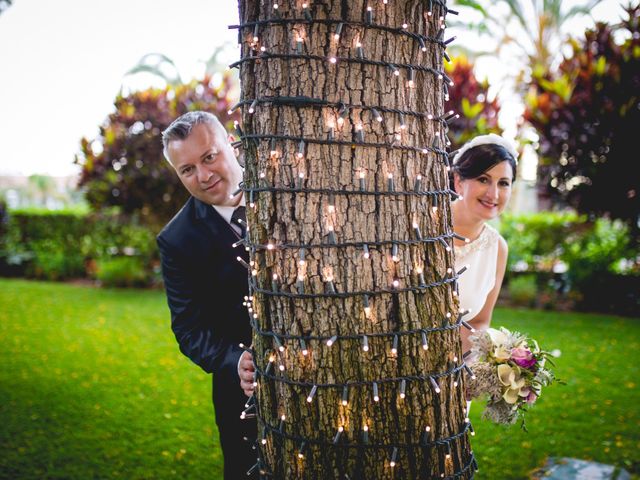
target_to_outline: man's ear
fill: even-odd
[[[243,151],[240,148],[232,146],[236,159],[241,167],[245,169],[244,155]],[[228,136],[228,140],[231,145],[236,141],[234,136],[230,134]]]

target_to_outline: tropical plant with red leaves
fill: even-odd
[[[491,133],[501,134],[502,130],[498,124],[498,117],[500,106],[497,98],[489,99],[489,85],[486,79],[482,81],[475,76],[472,63],[464,56],[460,56],[445,65],[446,74],[453,80],[454,85],[449,88],[449,100],[445,102],[445,110],[451,110],[461,116],[449,125],[449,138],[451,142],[451,150],[455,150],[474,136]]]
[[[593,30],[588,30],[582,40],[571,40],[572,55],[564,59],[557,72],[546,71],[535,74],[526,97],[525,119],[537,129],[540,138],[539,145],[538,187],[541,193],[555,201],[570,205],[580,212],[596,216],[605,215],[623,220],[628,223],[637,239],[640,208],[640,168],[633,164],[637,150],[637,127],[640,123],[640,6],[626,7],[628,18],[617,25],[598,23]],[[621,42],[615,42],[618,34],[625,39]]]
[[[162,151],[161,132],[178,116],[188,111],[203,110],[216,114],[223,124],[229,126],[236,117],[228,115],[232,82],[230,75],[224,75],[220,85],[215,87],[210,76],[186,84],[170,85],[163,89],[154,88],[135,92],[125,96],[119,95],[114,102],[115,112],[109,115],[101,127],[98,137],[93,140],[81,138],[81,154],[76,157],[76,163],[82,167],[79,185],[84,188],[87,201],[96,210],[115,207],[124,214],[138,216],[141,222],[156,227],[165,223],[175,214],[188,198],[188,193],[181,184],[173,169],[164,158]]]

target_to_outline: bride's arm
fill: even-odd
[[[482,309],[469,321],[470,325],[477,330],[485,329],[489,327],[492,318],[492,314],[498,297],[500,292],[506,268],[508,253],[508,246],[505,240],[501,237],[498,238],[498,251],[496,267],[496,280],[493,288],[489,293]],[[468,338],[472,333],[468,330],[462,327],[461,331],[463,352],[467,351],[470,347]]]

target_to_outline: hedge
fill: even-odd
[[[92,214],[70,211],[16,210],[9,213],[5,232],[0,239],[0,275],[53,280],[63,280],[77,278],[88,278],[97,279],[110,286],[150,285],[158,280],[159,263],[155,240],[155,234],[132,218],[126,218],[113,214]]]

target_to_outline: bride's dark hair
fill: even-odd
[[[503,146],[496,144],[482,144],[467,150],[458,157],[452,167],[450,177],[451,188],[454,189],[453,174],[457,173],[461,179],[472,179],[478,177],[494,166],[506,160],[512,168],[513,175],[511,180],[515,182],[516,176],[517,164],[515,159]]]

